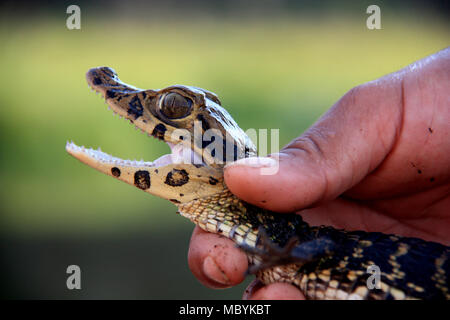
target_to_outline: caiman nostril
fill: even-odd
[[[99,67],[91,69],[90,71],[93,71],[103,76],[105,76],[111,78],[117,78],[117,74],[114,69],[113,69],[109,67],[103,66],[104,67]]]
[[[107,67],[98,67],[96,68],[92,68],[87,72],[86,77],[88,81],[94,85],[101,85],[106,82],[110,79],[113,80],[117,80],[117,75],[115,71],[111,68]]]

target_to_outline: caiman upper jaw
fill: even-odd
[[[107,104],[116,114],[127,119],[138,128],[150,135],[174,145],[181,143],[186,144],[204,163],[216,168],[223,168],[226,161],[233,161],[245,156],[256,155],[256,148],[248,137],[236,123],[225,109],[221,107],[218,97],[212,92],[196,87],[176,85],[159,90],[143,90],[122,82],[115,71],[108,67],[91,68],[86,75],[89,86],[94,90],[101,93]],[[216,139],[213,144],[208,132],[214,134]],[[212,149],[221,150],[214,153]],[[204,137],[210,140],[205,142]]]
[[[97,67],[89,70],[86,74],[86,79],[90,88],[96,92],[101,94],[109,108],[113,110],[113,112],[133,122],[144,113],[142,103],[139,99],[145,99],[146,91],[122,82],[118,77],[117,73],[112,68],[106,67]],[[136,126],[141,128],[144,132],[146,126],[136,124]],[[136,94],[141,93],[139,96]]]

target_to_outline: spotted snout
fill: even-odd
[[[134,87],[123,82],[119,80],[117,73],[112,68],[106,67],[97,67],[89,70],[86,74],[86,79],[90,87],[96,91],[101,93],[107,99],[109,92],[127,92],[140,90],[138,88]]]

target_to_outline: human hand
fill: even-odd
[[[448,48],[392,74],[354,88],[345,95],[307,131],[271,157],[277,159],[279,168],[275,175],[262,175],[260,169],[246,159],[242,159],[225,167],[225,181],[230,190],[241,199],[263,208],[278,212],[299,212],[310,225],[329,225],[350,230],[376,231],[420,238],[449,245],[450,241],[450,119],[450,49]],[[192,236],[189,253],[189,266],[196,277],[207,286],[215,288],[230,287],[243,281],[247,265],[246,255],[234,245],[232,241],[216,234],[207,233],[196,227]],[[266,286],[254,281],[246,291],[243,298],[262,299],[304,299],[303,294],[293,285],[277,283]]]

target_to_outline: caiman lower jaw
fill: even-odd
[[[172,153],[163,156],[152,162],[147,161],[125,160],[110,155],[102,151],[78,146],[72,142],[66,143],[66,151],[73,156],[82,162],[99,171],[136,187],[146,192],[171,201],[176,204],[187,202],[223,191],[223,172],[208,166],[192,164],[191,159],[194,155],[190,149],[183,148],[180,144],[172,146]]]

